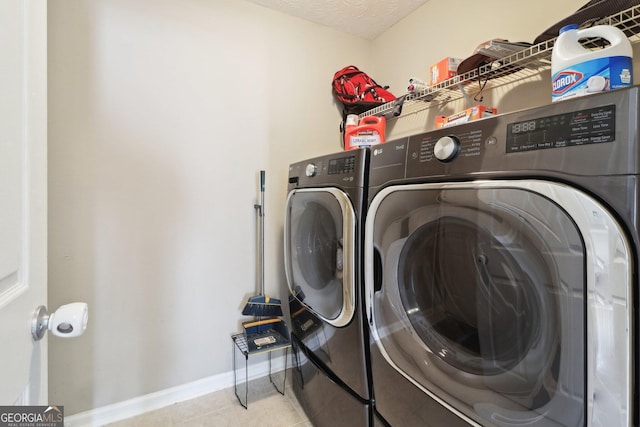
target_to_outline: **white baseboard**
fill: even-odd
[[[227,372],[185,384],[91,410],[64,417],[65,427],[89,427],[100,426],[130,418],[180,402],[192,399],[217,391],[234,386],[233,379],[233,371]],[[254,363],[250,360],[248,381],[268,375],[269,367],[267,360]],[[272,357],[272,373],[284,370],[284,357]],[[244,366],[237,366],[238,382],[244,382]]]

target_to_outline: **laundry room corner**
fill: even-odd
[[[48,404],[63,406],[69,427],[104,425],[262,378],[269,389],[272,353],[276,372],[286,363],[286,403],[297,416],[295,426],[627,425],[639,421],[640,366],[637,343],[639,232],[638,111],[640,111],[640,88],[594,94],[553,103],[552,47],[559,29],[553,26],[584,7],[586,0],[452,2],[443,0],[407,0],[398,3],[412,11],[368,38],[350,33],[356,14],[341,17],[339,29],[295,16],[302,2],[268,0],[52,0],[47,2],[48,307],[84,300],[90,306],[86,333],[69,341],[49,333],[42,347],[48,348]],[[264,320],[263,305],[253,312],[242,310],[268,296],[279,300],[291,340],[276,349],[286,351],[253,353],[237,366],[237,338],[243,336],[246,320]],[[336,95],[335,73],[354,65],[377,81],[373,91],[377,107],[352,111]],[[640,0],[588,2],[610,8],[619,4],[636,4],[628,31],[635,57],[640,57]],[[377,139],[353,146],[348,127],[367,121]],[[377,14],[397,10],[396,3],[376,0]],[[392,103],[380,99],[375,90],[382,87],[395,95]],[[370,1],[341,1],[371,13]],[[230,406],[249,415],[249,397]],[[600,87],[609,92],[612,78],[599,76]],[[640,66],[623,76],[640,81]],[[591,50],[610,47],[596,36]],[[554,36],[541,43],[533,42],[551,29]],[[292,15],[278,10],[279,6],[296,9]],[[309,1],[306,8],[326,3]]]

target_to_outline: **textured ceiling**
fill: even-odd
[[[254,3],[291,15],[367,39],[372,40],[423,4],[429,0],[248,0]]]

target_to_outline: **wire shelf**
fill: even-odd
[[[254,334],[238,333],[232,335],[232,339],[240,352],[246,357],[253,354],[264,353],[291,347],[291,342],[287,335],[286,330],[283,335],[282,330],[268,329]]]
[[[422,90],[408,93],[391,102],[380,105],[359,115],[360,119],[366,116],[376,115],[391,118],[400,116],[402,111],[416,112],[428,109],[434,105],[453,101],[467,96],[465,91],[476,87],[481,91],[513,83],[530,78],[540,78],[542,72],[551,68],[551,53],[556,37],[532,46],[463,74],[458,75]],[[584,26],[601,25],[612,25],[622,30],[633,44],[640,41],[640,4],[602,19],[589,22]],[[601,38],[592,38],[581,42],[585,47],[594,50],[603,48],[605,44]]]

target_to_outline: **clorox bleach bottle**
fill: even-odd
[[[613,26],[601,25],[579,30],[577,25],[573,24],[562,28],[552,50],[551,66],[552,78],[552,102],[579,96],[626,87],[633,85],[632,68],[632,47],[628,39],[621,30]],[[603,49],[595,50],[590,50],[582,46],[578,40],[592,37],[603,38],[611,44]]]

